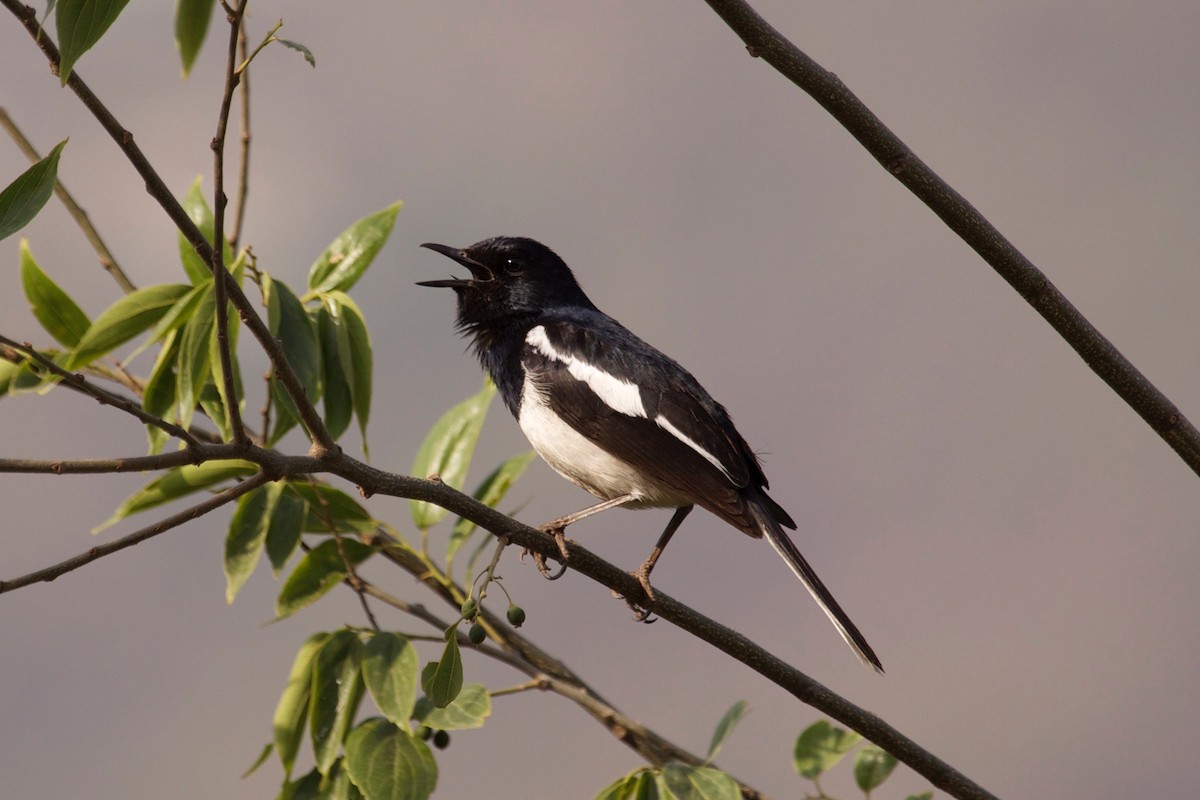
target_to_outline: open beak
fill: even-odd
[[[416,285],[439,288],[460,288],[472,285],[474,277],[486,275],[487,271],[485,267],[467,256],[463,249],[435,243],[425,243],[420,246],[434,251],[444,255],[466,267],[471,271],[473,278],[454,278],[424,281],[417,281]]]

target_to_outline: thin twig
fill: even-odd
[[[215,322],[223,392],[232,441],[238,444],[246,440],[246,434],[238,405],[228,324],[224,254],[224,225],[227,202],[224,190],[224,146],[232,100],[240,77],[234,72],[241,22],[248,0],[243,0],[229,16],[230,34],[226,70],[226,80],[218,117],[217,129],[211,144],[214,155],[214,231],[210,266],[214,275]]]
[[[54,190],[72,218],[79,227],[97,254],[101,265],[114,279],[126,294],[136,291],[136,287],[124,272],[92,223],[87,213],[74,199],[60,180],[56,180]],[[34,146],[22,133],[3,107],[0,107],[0,127],[3,127],[25,155],[33,162],[39,161],[41,157]]]
[[[240,142],[239,174],[235,194],[235,206],[234,217],[229,236],[231,247],[236,253],[242,235],[248,192],[249,166],[251,147],[250,71],[245,69],[241,74],[238,86]],[[243,15],[238,31],[238,48],[239,58],[243,60],[247,57],[247,44],[246,21]]]
[[[177,425],[146,412],[137,404],[128,398],[114,394],[87,381],[81,374],[68,372],[40,353],[28,343],[18,343],[0,334],[0,344],[22,353],[56,375],[65,383],[83,393],[90,395],[103,404],[112,406],[132,415],[145,424],[159,428],[168,434],[183,441],[190,448],[195,448],[199,443],[191,433]]]
[[[57,564],[8,581],[0,581],[0,594],[8,592],[35,583],[52,581],[64,574],[80,568],[98,559],[159,535],[184,523],[197,518],[234,500],[268,482],[271,478],[264,472],[260,472],[194,506],[111,542],[91,548],[85,552]]]
[[[0,458],[0,473],[47,474],[63,475],[72,474],[95,474],[155,471],[212,460],[220,460],[240,458],[245,454],[235,445],[210,445],[198,444],[195,448],[179,450],[153,455],[106,459],[63,459],[59,460]]]
[[[142,178],[148,193],[161,207],[205,263],[212,263],[213,255],[211,246],[137,145],[131,132],[124,128],[81,78],[78,70],[72,70],[66,83],[114,141]],[[340,452],[286,357],[281,344],[271,333],[227,269],[217,278],[223,278],[230,300],[238,310],[240,317],[269,358],[282,385],[295,404],[302,424],[312,442],[311,454],[318,457]],[[57,47],[42,32],[34,9],[16,0],[0,0],[1,4],[15,16],[50,63],[52,72],[57,75],[60,61]]]
[[[762,58],[826,109],[891,174],[921,200],[1008,282],[1067,342],[1096,373],[1166,441],[1193,471],[1200,475],[1200,432],[1161,391],[1157,388],[1096,329],[1025,255],[1003,236],[979,211],[935,173],[834,75],[823,68],[772,27],[745,0],[705,0],[744,42],[752,56]]]

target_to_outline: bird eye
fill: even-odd
[[[507,274],[516,275],[524,271],[524,266],[520,261],[510,258],[505,261],[504,269]]]

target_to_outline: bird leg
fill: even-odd
[[[610,499],[565,516],[558,518],[539,526],[540,530],[553,536],[562,558],[564,571],[566,562],[570,557],[566,545],[565,528],[570,525],[592,515],[637,499],[637,495],[627,494]],[[549,580],[554,580],[562,576],[563,570],[552,576],[546,565],[545,557],[539,553],[533,552],[533,559],[540,573]]]
[[[677,508],[673,516],[658,540],[650,555],[637,570],[630,573],[637,580],[651,605],[655,602],[655,596],[649,581],[649,576],[667,544],[694,506],[688,505]],[[641,608],[626,598],[626,602],[633,610],[637,621],[647,621],[650,614],[650,608]]]

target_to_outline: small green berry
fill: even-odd
[[[428,741],[433,735],[433,731],[429,726],[421,725],[418,733],[418,737],[423,740]]]
[[[437,730],[433,736],[433,743],[436,748],[441,749],[445,749],[450,744],[450,735],[444,730]]]
[[[514,628],[518,628],[522,626],[526,619],[526,612],[520,607],[511,603],[506,612],[507,620]]]
[[[473,598],[469,598],[463,602],[460,611],[461,615],[464,619],[473,620],[477,614],[478,610],[478,604]]]
[[[482,625],[475,623],[470,626],[468,633],[468,637],[471,643],[477,646],[483,644],[486,639],[486,632]]]

